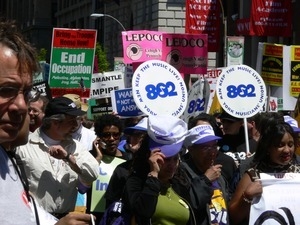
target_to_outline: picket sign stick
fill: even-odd
[[[247,156],[250,152],[249,147],[248,130],[248,125],[247,118],[245,117],[243,118],[244,124],[245,138],[246,150]]]
[[[91,224],[94,225],[95,225],[95,223],[93,215],[94,214],[90,214],[91,220]]]

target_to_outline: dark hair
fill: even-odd
[[[254,120],[256,125],[256,129],[261,133],[265,131],[269,125],[270,124],[275,123],[275,124],[279,122],[284,122],[284,118],[282,113],[278,112],[263,112],[265,113],[260,113],[258,117],[258,115],[252,120]]]
[[[18,60],[18,66],[20,74],[24,73],[28,73],[31,75],[36,72],[40,71],[40,67],[37,58],[37,54],[35,50],[31,45],[31,44],[27,42],[17,27],[16,23],[13,21],[5,21],[1,18],[0,25],[0,43],[5,46],[6,46],[14,51]]]
[[[281,121],[271,120],[266,125],[264,129],[265,130],[261,130],[261,135],[259,140],[257,146],[256,152],[254,156],[254,161],[255,163],[259,163],[261,161],[267,161],[269,157],[268,156],[268,152],[271,148],[279,146],[280,143],[285,133],[289,133],[293,138],[294,142],[294,145],[297,146],[297,137],[293,130],[293,128],[287,123]]]
[[[119,117],[116,116],[111,114],[104,114],[106,115],[102,115],[96,118],[94,125],[94,128],[96,135],[100,137],[102,135],[103,131],[103,129],[107,126],[116,126],[119,130],[121,132],[123,131],[123,127],[122,122]]]
[[[188,125],[189,129],[190,129],[196,126],[198,121],[200,120],[208,122],[212,127],[214,131],[215,135],[222,137],[223,136],[222,132],[217,123],[216,118],[212,115],[205,113],[200,113],[200,114],[190,120]]]

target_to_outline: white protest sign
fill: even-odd
[[[191,117],[194,117],[198,115],[203,112],[206,112],[208,104],[210,93],[210,88],[209,84],[207,80],[203,78],[199,78],[192,86],[190,90],[188,92],[188,103],[185,111],[183,115],[182,114],[182,119],[186,122],[188,122]]]
[[[265,225],[284,224],[300,224],[300,216],[299,218],[300,210],[299,206],[300,198],[299,188],[300,182],[300,173],[278,173],[276,174],[261,174],[261,180],[263,188],[263,193],[259,198],[255,198],[251,206],[250,215],[250,219],[249,224],[261,224]]]
[[[148,115],[170,115],[178,117],[182,115],[186,107],[187,103],[187,91],[186,86],[183,79],[178,71],[174,67],[163,61],[159,60],[150,60],[141,64],[135,71],[132,80],[132,91],[134,100],[141,111]]]
[[[216,90],[218,99],[222,107],[226,112],[235,117],[240,118],[247,118],[253,116],[262,110],[264,103],[265,105],[266,91],[266,87],[264,82],[260,75],[256,71],[250,67],[245,65],[234,65],[236,66],[231,66],[224,69],[218,78]]]
[[[90,97],[90,98],[94,99],[105,98],[110,98],[111,96],[111,92],[112,90],[116,90],[123,89],[124,87],[124,73],[121,71],[109,71],[111,72],[97,73],[92,74],[91,84]]]

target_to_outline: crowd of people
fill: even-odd
[[[297,121],[289,115],[278,112],[263,112],[247,119],[247,125],[242,119],[233,117],[224,111],[213,115],[201,113],[186,122],[179,118],[167,115],[145,116],[123,119],[114,114],[98,116],[89,127],[85,126],[86,109],[80,102],[80,96],[68,95],[48,99],[32,91],[32,75],[39,70],[35,50],[24,39],[14,23],[3,20],[0,24],[0,130],[0,160],[1,212],[0,223],[6,225],[59,224],[109,224],[103,221],[103,215],[111,206],[121,202],[124,210],[128,216],[128,224],[147,225],[170,225],[222,225],[249,224],[251,206],[262,194],[264,190],[260,178],[261,173],[300,173],[296,152],[300,130]],[[83,209],[79,211],[76,207],[79,196],[83,198]],[[97,193],[99,189],[104,190],[104,195],[99,197]],[[106,184],[102,181],[104,176],[110,176]],[[249,136],[245,137],[245,128]]]

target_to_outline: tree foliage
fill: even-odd
[[[109,71],[109,66],[110,66],[106,56],[106,52],[105,51],[97,41],[96,46],[95,55],[97,59],[98,67],[98,72],[101,73],[106,72],[104,71]]]
[[[42,48],[38,51],[37,56],[38,60],[41,61],[46,61],[47,50],[44,48]]]

